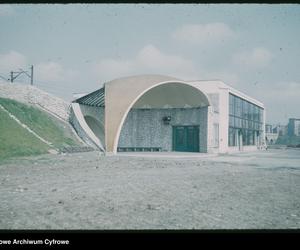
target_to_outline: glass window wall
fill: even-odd
[[[254,145],[256,140],[255,139],[255,135],[257,135],[262,131],[263,117],[263,109],[260,107],[241,98],[230,93],[229,96],[229,130],[228,137],[229,135],[228,142],[229,146],[237,146],[238,142],[237,141],[237,137],[238,133],[242,134],[243,145]]]

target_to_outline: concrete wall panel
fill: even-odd
[[[132,109],[128,114],[121,131],[118,147],[160,147],[164,151],[172,151],[172,126],[199,125],[199,140],[200,152],[207,152],[207,107],[202,108],[190,108],[186,109],[182,108],[164,109]],[[169,125],[164,124],[163,119],[164,116],[171,116],[171,121]]]

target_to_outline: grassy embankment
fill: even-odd
[[[59,121],[48,114],[36,108],[18,102],[10,99],[0,98],[0,104],[23,123],[40,136],[53,144],[54,147],[58,149],[65,147],[78,145],[78,142],[69,134],[65,133],[63,124]],[[51,147],[40,140],[21,126],[0,108],[0,161],[11,157],[33,155],[46,153]]]

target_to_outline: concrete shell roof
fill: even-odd
[[[172,77],[160,75],[140,75],[134,76],[121,78],[105,83],[105,122],[106,152],[116,152],[120,132],[126,117],[129,111],[139,98],[148,91],[159,85],[170,83],[175,83],[185,85],[190,88],[195,92],[196,87],[189,83],[179,79]],[[199,88],[199,93],[204,101],[205,106],[210,105],[207,97]]]

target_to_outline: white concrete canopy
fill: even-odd
[[[209,105],[206,96],[201,92],[194,89],[196,88],[186,84],[174,82],[166,83],[152,88],[145,93],[137,100],[133,106],[133,108],[173,108],[194,107],[203,107]]]
[[[172,77],[157,75],[142,75],[140,76],[136,76],[117,79],[105,84],[105,134],[106,152],[111,153],[116,153],[120,132],[127,115],[131,108],[141,108],[147,105],[150,107],[164,107],[164,105],[172,107],[184,107],[188,106],[195,107],[201,107],[210,106],[209,97],[193,84]]]

